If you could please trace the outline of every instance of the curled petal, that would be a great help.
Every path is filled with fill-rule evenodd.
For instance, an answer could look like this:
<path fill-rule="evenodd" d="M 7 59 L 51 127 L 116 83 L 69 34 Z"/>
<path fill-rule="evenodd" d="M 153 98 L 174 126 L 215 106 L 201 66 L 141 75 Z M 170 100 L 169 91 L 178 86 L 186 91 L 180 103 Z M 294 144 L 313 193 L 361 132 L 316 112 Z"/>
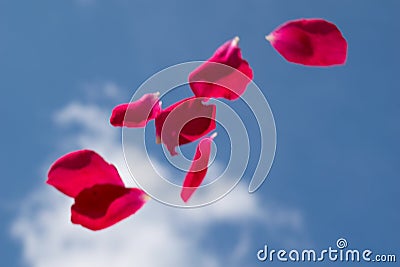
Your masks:
<path fill-rule="evenodd" d="M 294 63 L 311 66 L 328 66 L 345 64 L 347 55 L 347 43 L 342 34 L 335 24 L 322 19 L 302 19 L 298 20 L 290 21 L 280 26 L 271 33 L 266 38 L 277 51 L 288 61 Z"/>
<path fill-rule="evenodd" d="M 216 105 L 205 105 L 202 101 L 205 99 L 193 97 L 192 98 L 188 98 L 176 103 L 162 111 L 155 119 L 156 135 L 157 143 L 164 143 L 172 156 L 177 154 L 175 150 L 176 146 L 177 146 L 192 142 L 204 136 L 216 128 L 215 118 L 216 114 Z"/>
<path fill-rule="evenodd" d="M 225 98 L 229 100 L 234 100 L 243 94 L 247 86 L 251 81 L 253 77 L 253 73 L 247 61 L 242 58 L 240 49 L 238 46 L 239 38 L 235 37 L 234 39 L 227 42 L 217 49 L 213 56 L 193 71 L 189 76 L 189 84 L 193 92 L 197 97 L 216 98 Z"/>
<path fill-rule="evenodd" d="M 111 184 L 120 186 L 124 185 L 118 172 L 114 165 L 108 163 L 99 155 L 95 152 L 90 150 L 81 150 L 69 153 L 56 160 L 50 168 L 48 175 L 47 183 L 53 186 L 63 193 L 74 198 L 83 190 L 98 184 Z"/>
<path fill-rule="evenodd" d="M 71 222 L 75 224 L 79 224 L 91 230 L 101 230 L 117 223 L 135 213 L 144 205 L 148 198 L 146 194 L 141 190 L 137 188 L 127 188 L 120 186 L 109 184 L 103 184 L 101 185 L 96 185 L 90 188 L 85 189 L 80 193 L 77 196 L 74 203 L 71 208 Z"/>
<path fill-rule="evenodd" d="M 126 126 L 127 127 L 137 128 L 146 126 L 147 122 L 153 119 L 158 115 L 161 110 L 161 103 L 158 97 L 160 93 L 156 93 L 152 94 L 147 94 L 143 95 L 140 99 L 134 102 L 122 104 L 117 106 L 113 109 L 112 114 L 110 118 L 110 122 L 113 126 L 120 127 Z"/>
<path fill-rule="evenodd" d="M 189 170 L 184 180 L 183 186 L 181 192 L 181 197 L 184 202 L 187 202 L 192 195 L 195 191 L 201 184 L 205 177 L 208 169 L 208 165 L 211 151 L 211 146 L 213 139 L 216 135 L 216 133 L 209 137 L 205 138 L 200 141 L 196 149 L 196 152 L 193 161 Z"/>

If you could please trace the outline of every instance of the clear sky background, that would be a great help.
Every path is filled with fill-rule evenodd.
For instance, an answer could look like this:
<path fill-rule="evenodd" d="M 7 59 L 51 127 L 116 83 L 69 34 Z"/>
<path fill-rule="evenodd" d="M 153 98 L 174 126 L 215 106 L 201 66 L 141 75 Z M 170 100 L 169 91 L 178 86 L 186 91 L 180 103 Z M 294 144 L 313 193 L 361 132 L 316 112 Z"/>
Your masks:
<path fill-rule="evenodd" d="M 272 248 L 324 249 L 334 245 L 338 238 L 345 237 L 351 248 L 370 249 L 377 253 L 394 253 L 400 258 L 400 217 L 398 204 L 400 199 L 399 125 L 400 103 L 399 63 L 400 25 L 398 18 L 400 5 L 398 1 L 157 1 L 97 0 L 39 1 L 0 1 L 0 84 L 2 124 L 1 140 L 2 185 L 0 189 L 0 251 L 2 266 L 48 267 L 53 266 L 258 266 L 279 264 L 257 262 L 256 252 L 266 244 Z M 108 125 L 108 117 L 113 106 L 130 99 L 136 88 L 154 73 L 168 66 L 188 61 L 207 59 L 219 45 L 237 35 L 241 37 L 242 53 L 254 70 L 254 80 L 266 96 L 275 117 L 278 140 L 275 161 L 267 180 L 256 194 L 247 194 L 248 178 L 244 179 L 232 194 L 216 204 L 203 209 L 187 211 L 169 208 L 155 202 L 150 203 L 136 215 L 106 231 L 93 233 L 69 223 L 70 200 L 44 184 L 50 163 L 66 152 L 87 147 L 95 149 L 116 165 L 126 179 L 128 175 L 123 162 L 120 131 Z M 302 17 L 321 17 L 338 24 L 349 44 L 347 64 L 343 67 L 325 68 L 309 68 L 287 63 L 264 41 L 264 36 L 285 21 Z M 331 265 L 326 261 L 319 266 Z"/>

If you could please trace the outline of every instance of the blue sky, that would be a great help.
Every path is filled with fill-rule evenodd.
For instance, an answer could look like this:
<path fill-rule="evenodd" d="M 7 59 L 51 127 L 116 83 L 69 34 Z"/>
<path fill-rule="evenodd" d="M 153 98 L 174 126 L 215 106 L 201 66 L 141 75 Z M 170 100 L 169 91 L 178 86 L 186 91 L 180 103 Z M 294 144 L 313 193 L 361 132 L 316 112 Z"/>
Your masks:
<path fill-rule="evenodd" d="M 62 154 L 87 143 L 73 140 L 94 136 L 97 131 L 105 131 L 98 140 L 108 135 L 120 137 L 117 129 L 81 125 L 85 120 L 68 113 L 73 102 L 77 111 L 106 112 L 121 101 L 128 101 L 136 88 L 154 73 L 174 64 L 208 58 L 219 45 L 236 35 L 240 36 L 243 56 L 249 61 L 254 71 L 254 80 L 266 96 L 274 114 L 277 130 L 277 151 L 273 167 L 266 182 L 255 195 L 244 195 L 257 203 L 255 210 L 273 217 L 282 214 L 282 227 L 275 227 L 279 220 L 264 224 L 263 220 L 239 219 L 247 214 L 236 211 L 219 222 L 217 215 L 205 233 L 192 245 L 207 244 L 208 248 L 194 255 L 201 258 L 203 251 L 219 262 L 231 252 L 238 240 L 242 240 L 245 248 L 239 261 L 248 266 L 263 266 L 256 261 L 255 252 L 266 243 L 275 248 L 292 246 L 322 248 L 333 245 L 339 237 L 345 237 L 354 248 L 369 248 L 382 253 L 400 253 L 400 241 L 398 204 L 400 199 L 399 158 L 400 143 L 398 63 L 400 59 L 398 50 L 400 26 L 397 20 L 400 4 L 396 1 L 262 1 L 121 1 L 80 0 L 60 1 L 0 1 L 0 81 L 3 121 L 1 158 L 3 173 L 3 185 L 0 189 L 0 243 L 4 266 L 48 266 L 33 259 L 41 252 L 33 253 L 27 261 L 27 246 L 24 238 L 12 233 L 16 223 L 30 214 L 33 224 L 41 213 L 34 210 L 25 213 L 26 205 L 39 191 L 51 194 L 52 188 L 43 186 L 48 165 Z M 264 36 L 285 21 L 303 17 L 322 17 L 337 24 L 349 43 L 348 62 L 344 67 L 324 68 L 308 68 L 287 63 L 264 41 Z M 290 213 L 300 218 L 301 228 L 290 227 Z M 55 193 L 45 199 L 57 199 L 62 197 Z M 165 207 L 164 215 L 175 211 Z M 247 188 L 248 178 L 242 184 Z M 66 260 L 60 252 L 60 261 Z M 45 209 L 52 209 L 49 202 Z"/>

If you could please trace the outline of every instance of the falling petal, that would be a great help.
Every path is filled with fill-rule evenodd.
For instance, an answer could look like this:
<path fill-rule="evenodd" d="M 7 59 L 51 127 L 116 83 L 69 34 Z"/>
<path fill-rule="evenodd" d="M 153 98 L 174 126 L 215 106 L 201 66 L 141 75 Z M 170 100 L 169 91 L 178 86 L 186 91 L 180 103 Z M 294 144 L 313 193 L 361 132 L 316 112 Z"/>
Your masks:
<path fill-rule="evenodd" d="M 301 19 L 299 20 L 290 21 L 280 26 L 271 33 L 266 38 L 277 51 L 288 61 L 294 63 L 311 66 L 328 66 L 345 64 L 347 55 L 347 43 L 336 25 L 323 19 Z"/>
<path fill-rule="evenodd" d="M 146 126 L 147 122 L 155 118 L 159 113 L 161 109 L 160 101 L 158 97 L 160 93 L 156 93 L 152 94 L 147 94 L 143 95 L 140 99 L 134 102 L 123 104 L 117 106 L 113 109 L 112 114 L 110 118 L 110 122 L 113 126 L 120 127 L 126 126 L 127 127 L 137 128 Z"/>
<path fill-rule="evenodd" d="M 155 120 L 156 134 L 156 142 L 165 144 L 171 155 L 177 155 L 175 148 L 177 146 L 189 143 L 199 139 L 215 129 L 216 125 L 215 119 L 216 113 L 216 105 L 205 105 L 202 101 L 205 99 L 193 97 L 185 99 L 174 104 L 164 110 L 162 110 Z"/>
<path fill-rule="evenodd" d="M 193 71 L 189 76 L 189 84 L 193 92 L 197 97 L 216 98 L 225 98 L 229 100 L 235 100 L 243 94 L 247 86 L 251 81 L 253 77 L 253 73 L 247 61 L 242 58 L 240 49 L 238 46 L 239 38 L 235 37 L 234 39 L 227 42 L 217 49 L 213 56 Z"/>
<path fill-rule="evenodd" d="M 115 185 L 107 184 L 103 184 L 101 185 L 96 185 L 90 188 L 85 189 L 75 197 L 75 202 L 71 208 L 71 222 L 75 224 L 79 224 L 86 228 L 94 231 L 103 229 L 115 224 L 135 213 L 144 205 L 148 198 L 146 194 L 141 190 L 137 188 L 127 188 Z"/>
<path fill-rule="evenodd" d="M 181 192 L 181 197 L 184 202 L 187 202 L 192 195 L 201 184 L 205 177 L 208 169 L 208 165 L 211 151 L 211 146 L 213 139 L 216 135 L 216 133 L 211 136 L 212 137 L 207 137 L 201 140 L 197 146 L 195 155 L 189 171 L 186 176 L 183 185 Z"/>
<path fill-rule="evenodd" d="M 114 165 L 108 163 L 99 155 L 95 152 L 90 150 L 81 150 L 69 153 L 56 160 L 50 168 L 48 175 L 47 183 L 53 186 L 63 193 L 74 198 L 83 190 L 99 184 L 111 184 L 119 186 L 123 186 L 124 185 L 118 172 Z"/>

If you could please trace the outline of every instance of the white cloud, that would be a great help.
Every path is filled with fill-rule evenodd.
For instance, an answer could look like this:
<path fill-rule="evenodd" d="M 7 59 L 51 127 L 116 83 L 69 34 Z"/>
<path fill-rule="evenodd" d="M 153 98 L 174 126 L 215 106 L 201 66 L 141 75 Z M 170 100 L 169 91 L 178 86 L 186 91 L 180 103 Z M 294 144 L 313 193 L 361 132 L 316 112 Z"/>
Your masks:
<path fill-rule="evenodd" d="M 126 97 L 127 97 L 124 92 L 125 90 L 119 85 L 111 81 L 90 81 L 92 82 L 87 82 L 83 83 L 80 87 L 81 87 L 86 96 L 89 100 L 93 100 L 104 99 L 121 101 Z"/>
<path fill-rule="evenodd" d="M 263 202 L 257 194 L 249 195 L 246 187 L 242 182 L 226 197 L 212 205 L 197 209 L 180 209 L 168 207 L 155 201 L 150 201 L 135 215 L 104 231 L 92 232 L 69 222 L 69 211 L 72 200 L 43 184 L 33 191 L 27 199 L 13 225 L 12 235 L 21 242 L 24 262 L 31 267 L 58 267 L 117 266 L 121 267 L 142 266 L 150 267 L 171 266 L 211 266 L 226 266 L 227 261 L 232 266 L 242 266 L 237 263 L 250 253 L 254 253 L 248 229 L 255 222 L 272 232 L 303 231 L 301 214 L 297 210 L 286 208 L 275 208 Z M 125 182 L 132 184 L 124 160 L 120 143 L 120 131 L 109 126 L 108 121 L 109 112 L 95 105 L 84 105 L 76 102 L 70 104 L 55 114 L 55 121 L 57 125 L 65 127 L 76 125 L 80 127 L 80 132 L 60 141 L 66 146 L 62 147 L 63 152 L 76 149 L 88 148 L 98 151 L 106 160 L 115 164 L 119 170 Z M 229 258 L 219 257 L 218 252 L 210 253 L 202 243 L 205 238 L 212 239 L 212 227 L 217 223 L 233 225 L 237 231 L 239 242 L 232 245 L 233 255 Z M 167 168 L 162 163 L 157 162 L 161 168 Z M 142 166 L 139 161 L 136 166 Z M 142 169 L 143 175 L 147 170 Z"/>

